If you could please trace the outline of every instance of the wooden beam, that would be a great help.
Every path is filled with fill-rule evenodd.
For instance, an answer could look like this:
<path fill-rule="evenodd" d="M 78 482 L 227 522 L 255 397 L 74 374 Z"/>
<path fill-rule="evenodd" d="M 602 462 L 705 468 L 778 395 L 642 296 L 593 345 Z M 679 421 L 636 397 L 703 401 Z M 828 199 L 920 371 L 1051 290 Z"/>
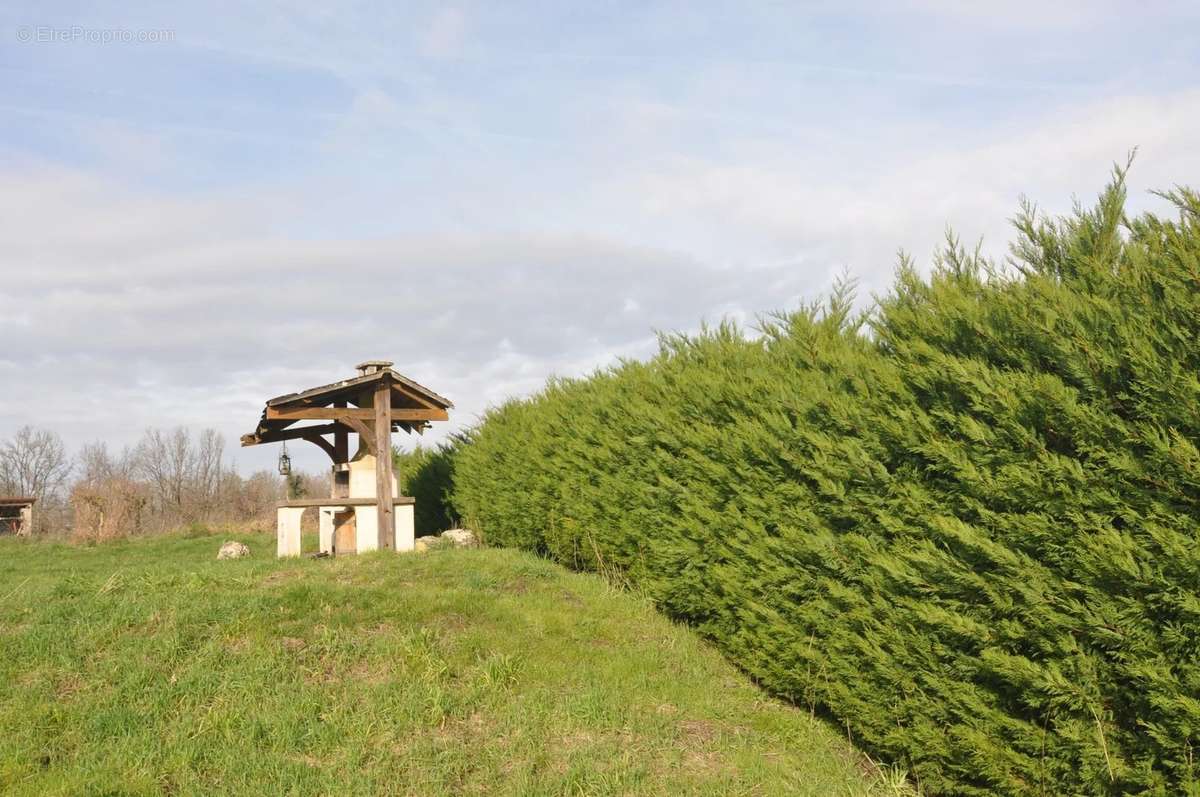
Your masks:
<path fill-rule="evenodd" d="M 418 409 L 398 408 L 391 411 L 392 421 L 449 421 L 447 410 L 437 408 L 429 409 Z"/>
<path fill-rule="evenodd" d="M 363 421 L 355 418 L 350 418 L 345 420 L 346 425 L 356 432 L 365 443 L 372 454 L 376 453 L 376 445 L 375 434 L 371 427 Z"/>
<path fill-rule="evenodd" d="M 392 417 L 390 380 L 385 378 L 378 383 L 374 396 L 376 467 L 378 549 L 383 550 L 394 549 L 395 529 L 392 482 L 393 468 L 391 442 L 391 431 Z"/>
<path fill-rule="evenodd" d="M 349 419 L 368 420 L 375 420 L 378 416 L 373 408 L 274 408 L 268 407 L 266 416 L 268 420 L 331 420 L 344 422 Z M 391 420 L 396 421 L 448 421 L 447 411 L 439 409 L 413 409 L 404 408 L 391 410 Z"/>
<path fill-rule="evenodd" d="M 420 404 L 425 407 L 433 409 L 440 409 L 440 407 L 427 398 L 399 383 L 394 383 L 393 388 L 396 393 Z"/>
<path fill-rule="evenodd" d="M 241 446 L 245 447 L 288 440 L 307 439 L 311 434 L 322 435 L 334 434 L 336 447 L 339 434 L 345 438 L 351 432 L 369 435 L 369 444 L 373 444 L 374 431 L 371 425 L 356 421 L 362 428 L 356 428 L 352 422 L 348 421 L 344 423 L 338 422 L 313 426 L 275 429 L 271 428 L 253 433 L 242 435 L 240 439 Z M 335 461 L 340 464 L 349 461 L 348 449 L 348 439 L 342 451 L 341 459 Z M 393 421 L 393 431 L 398 431 L 402 428 L 407 429 L 408 425 Z M 417 429 L 419 425 L 414 424 Z"/>
<path fill-rule="evenodd" d="M 317 426 L 287 428 L 289 429 L 272 429 L 242 436 L 242 445 L 244 446 L 306 438 L 311 435 L 321 435 L 335 433 L 340 427 L 343 431 L 347 428 L 336 423 L 331 423 Z"/>
<path fill-rule="evenodd" d="M 376 502 L 376 498 L 307 498 L 305 499 L 293 499 L 277 503 L 276 507 L 304 507 L 355 506 L 373 506 Z M 415 504 L 415 499 L 411 497 L 400 496 L 393 499 L 393 504 L 399 506 L 410 506 Z"/>
<path fill-rule="evenodd" d="M 356 418 L 362 420 L 371 420 L 375 417 L 372 409 L 320 407 L 294 408 L 287 408 L 267 407 L 266 414 L 266 420 L 332 420 L 339 421 L 348 418 Z"/>
<path fill-rule="evenodd" d="M 338 464 L 337 454 L 335 448 L 335 446 L 315 432 L 303 436 L 301 438 L 317 445 L 329 455 L 334 464 Z"/>
<path fill-rule="evenodd" d="M 345 426 L 337 425 L 338 427 L 334 432 L 334 446 L 335 450 L 334 459 L 334 464 L 342 464 L 349 461 L 348 442 L 348 435 Z M 341 409 L 346 408 L 346 400 L 336 401 L 334 407 Z"/>

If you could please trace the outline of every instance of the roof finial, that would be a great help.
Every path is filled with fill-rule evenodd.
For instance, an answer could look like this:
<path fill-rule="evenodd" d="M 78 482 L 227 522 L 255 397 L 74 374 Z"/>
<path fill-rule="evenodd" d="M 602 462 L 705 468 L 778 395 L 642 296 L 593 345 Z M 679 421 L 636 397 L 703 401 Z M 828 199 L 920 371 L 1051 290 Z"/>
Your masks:
<path fill-rule="evenodd" d="M 370 375 L 389 368 L 394 364 L 392 361 L 382 360 L 370 360 L 357 364 L 356 368 L 361 376 Z"/>

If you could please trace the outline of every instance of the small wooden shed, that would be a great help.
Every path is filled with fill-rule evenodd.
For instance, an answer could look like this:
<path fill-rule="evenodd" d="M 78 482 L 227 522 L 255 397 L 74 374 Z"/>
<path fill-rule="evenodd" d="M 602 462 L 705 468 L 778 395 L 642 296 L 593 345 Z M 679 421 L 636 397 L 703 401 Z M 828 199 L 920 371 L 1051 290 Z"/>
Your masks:
<path fill-rule="evenodd" d="M 332 495 L 328 498 L 284 501 L 277 506 L 277 555 L 300 555 L 300 519 L 306 508 L 316 507 L 320 517 L 320 551 L 333 554 L 382 549 L 410 550 L 414 547 L 413 498 L 398 495 L 392 460 L 391 434 L 395 431 L 422 433 L 434 421 L 447 421 L 452 402 L 393 370 L 391 361 L 375 360 L 358 364 L 356 377 L 267 400 L 256 430 L 240 439 L 243 446 L 302 439 L 320 447 L 333 461 Z M 349 435 L 358 434 L 358 451 L 350 453 Z"/>
<path fill-rule="evenodd" d="M 37 502 L 35 497 L 0 497 L 0 535 L 10 534 L 20 536 L 27 536 L 32 533 L 33 523 L 33 505 Z"/>

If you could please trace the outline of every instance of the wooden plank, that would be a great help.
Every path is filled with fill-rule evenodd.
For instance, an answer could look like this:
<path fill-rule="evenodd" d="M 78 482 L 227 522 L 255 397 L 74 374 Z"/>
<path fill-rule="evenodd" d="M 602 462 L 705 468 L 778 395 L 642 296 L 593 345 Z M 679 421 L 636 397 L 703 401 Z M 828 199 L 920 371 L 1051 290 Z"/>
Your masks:
<path fill-rule="evenodd" d="M 370 420 L 374 418 L 373 409 L 320 407 L 280 408 L 268 407 L 266 411 L 266 419 L 271 420 L 333 420 L 338 421 L 350 418 L 356 418 L 362 420 Z"/>
<path fill-rule="evenodd" d="M 393 408 L 391 411 L 391 417 L 393 422 L 402 421 L 444 421 L 448 420 L 448 414 L 445 410 L 433 408 L 429 409 Z"/>
<path fill-rule="evenodd" d="M 377 502 L 375 498 L 329 498 L 294 499 L 277 503 L 276 507 L 330 507 L 353 506 L 374 506 Z M 393 498 L 392 505 L 411 505 L 415 503 L 415 499 L 410 496 L 398 496 Z"/>
<path fill-rule="evenodd" d="M 356 553 L 357 533 L 355 520 L 356 516 L 352 509 L 337 513 L 334 517 L 334 541 L 333 550 L 335 555 L 342 554 Z"/>
<path fill-rule="evenodd" d="M 373 420 L 377 417 L 374 408 L 338 408 L 334 407 L 316 408 L 268 408 L 267 410 L 267 420 L 331 420 L 344 422 L 349 419 Z M 448 413 L 441 409 L 420 409 L 400 408 L 391 411 L 391 419 L 397 421 L 448 421 Z M 391 395 L 389 390 L 389 407 Z"/>
<path fill-rule="evenodd" d="M 377 519 L 378 550 L 394 549 L 395 528 L 394 517 L 392 479 L 393 468 L 391 444 L 391 429 L 392 417 L 390 380 L 384 379 L 378 384 L 374 394 L 375 431 Z"/>
<path fill-rule="evenodd" d="M 397 383 L 393 385 L 393 389 L 397 395 L 407 398 L 419 404 L 424 407 L 434 409 L 443 409 L 428 398 L 422 395 L 417 391 L 410 389 L 403 385 Z"/>
<path fill-rule="evenodd" d="M 443 409 L 415 410 L 409 409 L 393 409 L 392 414 L 393 420 L 417 421 L 448 421 L 449 417 L 447 411 Z"/>

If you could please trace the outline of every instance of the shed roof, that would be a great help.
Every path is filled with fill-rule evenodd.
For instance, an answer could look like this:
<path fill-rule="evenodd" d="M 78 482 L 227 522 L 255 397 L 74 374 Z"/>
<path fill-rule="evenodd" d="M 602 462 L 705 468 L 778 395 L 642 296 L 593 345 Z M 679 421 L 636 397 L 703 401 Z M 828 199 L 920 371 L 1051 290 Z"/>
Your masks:
<path fill-rule="evenodd" d="M 247 446 L 287 439 L 310 439 L 310 433 L 328 433 L 331 427 L 294 426 L 295 420 L 278 420 L 278 411 L 323 408 L 336 403 L 356 407 L 364 395 L 371 395 L 379 382 L 391 384 L 391 401 L 393 409 L 420 411 L 408 413 L 410 418 L 414 415 L 433 415 L 435 419 L 446 420 L 446 410 L 454 408 L 451 401 L 392 369 L 389 361 L 375 360 L 359 364 L 359 375 L 328 384 L 278 396 L 267 400 L 255 431 L 241 438 L 242 445 Z M 393 431 L 398 430 L 422 432 L 430 424 L 425 420 L 396 419 L 392 422 Z"/>
<path fill-rule="evenodd" d="M 295 403 L 301 403 L 306 405 L 327 404 L 339 398 L 357 396 L 364 388 L 389 376 L 397 383 L 423 398 L 427 399 L 429 403 L 442 409 L 450 409 L 454 407 L 451 401 L 386 366 L 375 372 L 346 379 L 337 382 L 283 395 L 270 399 L 265 403 L 270 407 L 277 407 Z"/>
<path fill-rule="evenodd" d="M 36 497 L 28 496 L 20 496 L 8 497 L 0 496 L 0 506 L 20 506 L 33 505 L 37 501 Z"/>

